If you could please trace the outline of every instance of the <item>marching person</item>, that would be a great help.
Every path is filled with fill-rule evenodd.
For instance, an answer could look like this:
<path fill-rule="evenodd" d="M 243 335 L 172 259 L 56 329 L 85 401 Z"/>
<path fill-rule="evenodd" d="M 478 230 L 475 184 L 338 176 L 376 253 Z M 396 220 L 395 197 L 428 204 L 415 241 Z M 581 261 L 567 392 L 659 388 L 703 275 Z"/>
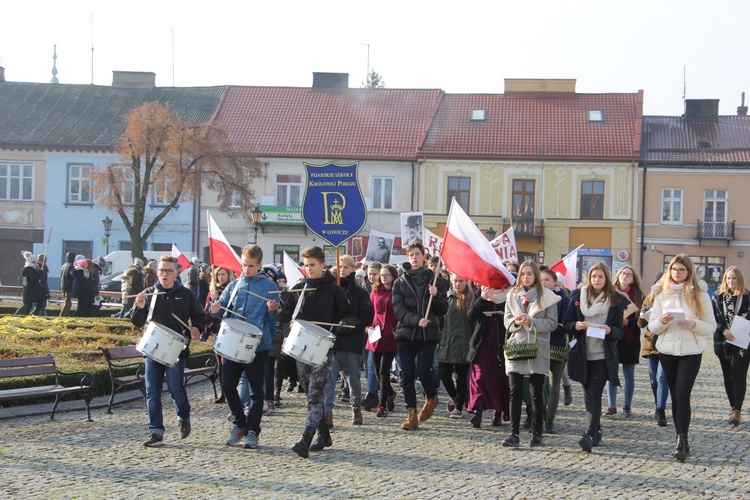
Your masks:
<path fill-rule="evenodd" d="M 542 286 L 540 272 L 535 262 L 527 261 L 521 263 L 516 283 L 508 294 L 504 314 L 504 322 L 508 336 L 506 341 L 505 368 L 510 384 L 510 401 L 511 433 L 502 442 L 502 446 L 518 448 L 520 444 L 519 438 L 521 411 L 523 399 L 523 378 L 528 375 L 532 404 L 532 436 L 529 446 L 534 447 L 543 446 L 542 436 L 544 415 L 543 394 L 544 377 L 550 372 L 550 334 L 558 325 L 557 307 L 560 297 L 550 290 Z M 512 344 L 538 343 L 537 351 L 532 358 L 515 359 L 509 355 L 508 350 Z"/>
<path fill-rule="evenodd" d="M 31 251 L 25 251 L 21 253 L 24 258 L 25 263 L 21 274 L 23 278 L 23 294 L 22 292 L 23 305 L 21 314 L 25 315 L 29 315 L 33 314 L 38 315 L 38 306 L 40 301 L 44 298 L 44 294 L 40 280 L 40 271 L 36 262 L 36 258 Z"/>
<path fill-rule="evenodd" d="M 161 398 L 163 381 L 166 375 L 167 386 L 171 394 L 180 424 L 181 439 L 187 438 L 191 432 L 190 413 L 190 406 L 184 384 L 185 361 L 189 355 L 189 343 L 191 338 L 198 339 L 205 326 L 206 315 L 194 294 L 180 284 L 175 282 L 176 274 L 176 259 L 170 255 L 164 255 L 160 259 L 157 269 L 159 281 L 155 286 L 142 291 L 137 295 L 131 314 L 131 320 L 134 326 L 141 327 L 152 321 L 179 333 L 186 338 L 188 345 L 181 353 L 175 367 L 169 367 L 146 357 L 145 362 L 145 384 L 149 437 L 142 445 L 152 447 L 162 443 L 165 430 L 163 419 Z M 189 322 L 191 328 L 187 331 L 182 324 Z"/>
<path fill-rule="evenodd" d="M 550 362 L 549 377 L 550 381 L 549 396 L 545 414 L 544 431 L 548 434 L 556 434 L 556 429 L 554 422 L 559 404 L 560 388 L 567 363 L 567 349 L 568 344 L 567 333 L 560 323 L 566 313 L 570 300 L 564 287 L 560 288 L 557 284 L 557 277 L 555 272 L 548 269 L 540 270 L 541 282 L 542 286 L 556 294 L 561 299 L 557 304 L 558 323 L 550 335 Z M 569 380 L 567 385 L 563 385 L 566 398 L 572 392 Z M 564 359 L 554 358 L 553 354 L 555 350 L 566 354 L 561 355 Z"/>
<path fill-rule="evenodd" d="M 74 272 L 75 252 L 67 252 L 65 262 L 60 268 L 59 289 L 62 291 L 64 303 L 59 316 L 62 317 L 69 316 L 72 304 L 74 277 L 73 272 Z"/>
<path fill-rule="evenodd" d="M 728 423 L 736 427 L 740 424 L 742 407 L 746 394 L 747 374 L 750 363 L 750 352 L 747 345 L 742 348 L 728 342 L 736 340 L 731 330 L 734 318 L 739 316 L 748 319 L 748 291 L 745 287 L 743 274 L 736 266 L 730 266 L 724 274 L 719 291 L 714 294 L 712 301 L 717 327 L 714 333 L 714 351 L 719 359 L 722 370 L 724 385 L 731 411 Z"/>
<path fill-rule="evenodd" d="M 395 394 L 390 381 L 390 370 L 397 351 L 397 345 L 394 335 L 398 323 L 393 310 L 392 297 L 392 285 L 398 277 L 398 270 L 393 265 L 384 265 L 380 270 L 378 276 L 374 278 L 370 298 L 374 308 L 373 327 L 380 327 L 381 338 L 373 342 L 368 338 L 366 346 L 376 373 L 379 386 L 379 403 L 377 411 L 377 417 L 386 417 L 389 411 L 394 411 L 394 398 Z"/>
<path fill-rule="evenodd" d="M 644 330 L 641 346 L 641 356 L 647 359 L 649 371 L 649 379 L 655 403 L 655 408 L 654 417 L 658 426 L 663 427 L 667 425 L 665 410 L 668 396 L 669 396 L 669 389 L 665 373 L 659 359 L 659 353 L 656 347 L 656 337 L 647 329 L 651 314 L 655 294 L 658 294 L 661 289 L 660 281 L 665 272 L 659 271 L 655 276 L 653 285 L 649 294 L 643 301 L 638 321 L 638 326 Z"/>
<path fill-rule="evenodd" d="M 581 383 L 583 387 L 587 418 L 585 431 L 579 442 L 583 451 L 588 452 L 601 443 L 602 433 L 600 423 L 602 414 L 601 409 L 602 394 L 607 381 L 619 387 L 617 341 L 623 337 L 623 313 L 629 301 L 616 290 L 611 280 L 607 266 L 601 262 L 595 262 L 589 270 L 585 284 L 580 288 L 572 292 L 569 305 L 564 322 L 565 329 L 574 337 L 575 343 L 570 351 L 568 359 L 568 369 L 570 378 Z M 597 330 L 589 332 L 590 325 Z M 603 330 L 603 338 L 597 335 Z"/>
<path fill-rule="evenodd" d="M 290 304 L 293 310 L 299 309 L 294 319 L 343 325 L 354 325 L 356 320 L 343 289 L 336 285 L 336 278 L 326 269 L 324 249 L 316 246 L 304 248 L 301 254 L 307 275 L 305 279 L 294 286 L 293 291 L 308 288 L 314 289 L 309 292 L 291 293 Z M 322 365 L 315 367 L 297 360 L 298 377 L 307 397 L 308 405 L 304 431 L 300 440 L 291 449 L 301 457 L 307 458 L 310 451 L 319 451 L 333 444 L 325 421 L 324 404 L 324 392 L 329 381 L 334 352 L 330 349 Z M 335 336 L 345 330 L 344 334 L 351 333 L 344 326 L 332 327 Z M 319 435 L 315 444 L 310 446 L 317 429 Z"/>
<path fill-rule="evenodd" d="M 398 345 L 398 351 L 401 364 L 403 389 L 408 415 L 401 428 L 405 430 L 417 429 L 419 423 L 428 420 L 432 415 L 438 403 L 438 396 L 431 370 L 435 356 L 435 350 L 441 338 L 437 317 L 444 316 L 448 309 L 447 296 L 447 289 L 432 285 L 434 274 L 425 264 L 425 252 L 421 243 L 415 242 L 407 247 L 408 262 L 403 264 L 404 274 L 393 284 L 393 308 L 399 323 L 395 335 Z M 417 376 L 422 383 L 426 398 L 422 409 L 417 415 L 415 381 Z M 431 301 L 431 307 L 428 312 L 427 307 Z"/>
<path fill-rule="evenodd" d="M 702 354 L 707 345 L 707 341 L 717 329 L 710 298 L 707 293 L 707 284 L 697 277 L 691 258 L 685 254 L 677 254 L 670 263 L 668 271 L 661 281 L 661 290 L 655 297 L 648 328 L 657 338 L 656 348 L 660 353 L 660 360 L 667 378 L 672 404 L 672 413 L 677 437 L 675 449 L 671 455 L 677 460 L 683 462 L 690 454 L 688 434 L 691 417 L 690 397 L 695 380 L 700 369 Z M 682 317 L 674 317 L 679 309 Z"/>
<path fill-rule="evenodd" d="M 262 333 L 253 361 L 249 363 L 242 363 L 223 357 L 221 381 L 222 392 L 233 417 L 234 426 L 226 442 L 227 446 L 234 446 L 244 439 L 244 449 L 254 449 L 258 447 L 264 399 L 264 367 L 273 343 L 276 330 L 275 303 L 270 292 L 279 288 L 261 272 L 263 255 L 261 247 L 251 244 L 244 247 L 241 253 L 242 276 L 227 285 L 218 300 L 210 304 L 209 313 L 213 319 L 231 318 L 236 314 L 238 318 L 259 328 Z M 237 387 L 243 372 L 248 380 L 250 401 L 247 416 L 244 410 Z M 226 308 L 232 311 L 225 313 Z"/>

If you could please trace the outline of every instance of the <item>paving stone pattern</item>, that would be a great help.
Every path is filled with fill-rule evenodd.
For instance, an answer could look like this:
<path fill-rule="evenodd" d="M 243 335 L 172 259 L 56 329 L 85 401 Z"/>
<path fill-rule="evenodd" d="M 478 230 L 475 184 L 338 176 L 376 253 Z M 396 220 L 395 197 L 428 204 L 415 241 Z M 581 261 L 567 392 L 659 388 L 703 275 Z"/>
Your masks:
<path fill-rule="evenodd" d="M 706 352 L 693 396 L 693 416 L 690 438 L 692 456 L 683 465 L 671 458 L 675 432 L 671 420 L 665 429 L 655 426 L 646 363 L 637 365 L 634 415 L 626 420 L 620 407 L 616 419 L 603 419 L 604 445 L 586 455 L 577 444 L 585 419 L 581 387 L 574 384 L 574 404 L 560 409 L 556 420 L 558 435 L 546 435 L 544 448 L 528 448 L 529 435 L 522 431 L 520 450 L 501 448 L 500 443 L 510 426 L 490 427 L 491 412 L 486 412 L 482 429 L 473 429 L 467 415 L 462 421 L 448 418 L 444 391 L 434 417 L 409 433 L 398 428 L 405 416 L 402 398 L 397 397 L 397 410 L 386 418 L 376 418 L 374 412 L 365 412 L 365 425 L 351 426 L 351 410 L 338 402 L 334 414 L 333 447 L 302 460 L 290 449 L 301 433 L 306 405 L 303 394 L 283 392 L 284 407 L 263 418 L 259 449 L 251 450 L 223 445 L 231 429 L 225 405 L 215 405 L 209 383 L 190 386 L 193 433 L 182 442 L 167 392 L 165 399 L 165 446 L 148 450 L 140 444 L 147 437 L 145 405 L 141 399 L 116 406 L 110 416 L 104 408 L 93 411 L 94 423 L 87 423 L 83 411 L 62 412 L 51 422 L 48 415 L 22 416 L 0 420 L 0 497 L 92 498 L 146 496 L 150 498 L 387 498 L 391 497 L 432 498 L 646 498 L 663 497 L 750 498 L 750 442 L 747 422 L 734 429 L 726 423 L 729 413 L 716 356 Z"/>

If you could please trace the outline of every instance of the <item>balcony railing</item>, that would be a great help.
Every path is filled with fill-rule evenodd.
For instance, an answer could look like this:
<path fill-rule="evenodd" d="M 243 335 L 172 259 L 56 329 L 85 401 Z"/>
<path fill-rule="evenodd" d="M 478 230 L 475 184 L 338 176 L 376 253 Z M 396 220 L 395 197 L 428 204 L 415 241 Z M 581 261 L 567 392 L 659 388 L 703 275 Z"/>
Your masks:
<path fill-rule="evenodd" d="M 505 230 L 512 226 L 514 229 L 515 236 L 534 236 L 539 238 L 540 242 L 544 234 L 544 219 L 537 219 L 524 217 L 511 219 L 506 217 L 503 220 Z"/>
<path fill-rule="evenodd" d="M 730 241 L 735 239 L 735 221 L 727 222 L 707 222 L 699 220 L 697 222 L 697 239 L 699 239 L 699 244 L 701 244 L 701 240 L 705 239 L 714 240 L 726 240 L 728 247 Z"/>

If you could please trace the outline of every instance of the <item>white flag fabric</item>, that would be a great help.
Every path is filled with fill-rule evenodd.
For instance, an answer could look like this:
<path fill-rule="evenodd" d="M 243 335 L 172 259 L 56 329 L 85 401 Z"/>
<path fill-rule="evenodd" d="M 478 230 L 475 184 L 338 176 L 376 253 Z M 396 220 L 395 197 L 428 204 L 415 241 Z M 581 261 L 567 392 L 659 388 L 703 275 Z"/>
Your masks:
<path fill-rule="evenodd" d="M 563 283 L 568 290 L 575 290 L 577 283 L 577 251 L 585 245 L 582 244 L 562 259 L 550 267 L 550 270 L 562 274 L 564 278 Z"/>
<path fill-rule="evenodd" d="M 505 264 L 512 262 L 518 262 L 518 256 L 515 236 L 513 227 L 511 226 L 508 230 L 490 242 L 492 246 L 500 257 L 501 261 Z"/>
<path fill-rule="evenodd" d="M 284 272 L 287 278 L 287 283 L 290 288 L 297 284 L 299 281 L 305 277 L 305 273 L 289 255 L 284 251 L 283 256 Z"/>

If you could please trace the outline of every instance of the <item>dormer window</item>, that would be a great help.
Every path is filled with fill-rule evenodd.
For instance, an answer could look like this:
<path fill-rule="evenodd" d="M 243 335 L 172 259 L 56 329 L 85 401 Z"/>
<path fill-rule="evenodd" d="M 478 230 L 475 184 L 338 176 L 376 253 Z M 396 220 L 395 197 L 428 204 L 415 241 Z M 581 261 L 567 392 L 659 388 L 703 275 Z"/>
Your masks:
<path fill-rule="evenodd" d="M 598 109 L 592 109 L 587 111 L 587 114 L 588 122 L 603 122 L 603 111 Z"/>
<path fill-rule="evenodd" d="M 473 109 L 471 112 L 471 121 L 485 121 L 486 119 L 486 110 L 484 109 Z"/>
<path fill-rule="evenodd" d="M 711 148 L 712 145 L 710 141 L 702 140 L 701 139 L 698 143 L 698 147 L 701 149 L 706 149 Z"/>

